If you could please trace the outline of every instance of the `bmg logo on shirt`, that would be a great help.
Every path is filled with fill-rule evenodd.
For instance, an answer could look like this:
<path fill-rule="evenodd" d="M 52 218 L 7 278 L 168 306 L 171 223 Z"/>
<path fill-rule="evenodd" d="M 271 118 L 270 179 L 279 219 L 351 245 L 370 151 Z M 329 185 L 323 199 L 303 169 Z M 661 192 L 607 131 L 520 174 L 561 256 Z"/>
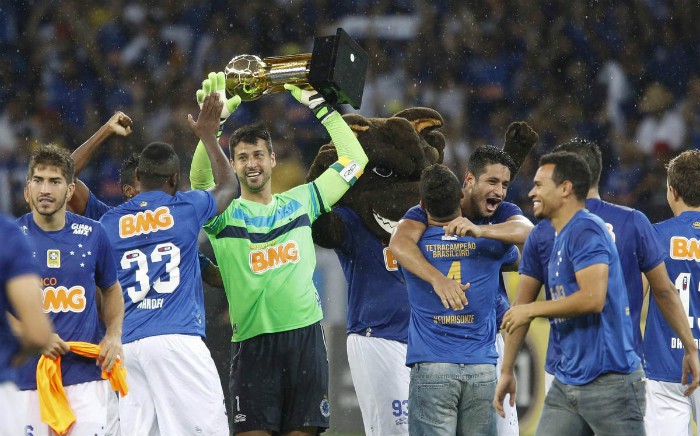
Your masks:
<path fill-rule="evenodd" d="M 81 286 L 74 286 L 70 288 L 63 286 L 54 286 L 57 282 L 54 277 L 42 278 L 42 284 L 46 286 L 43 290 L 43 309 L 45 313 L 75 312 L 76 313 L 83 312 L 86 306 L 85 289 Z M 49 286 L 45 285 L 52 284 Z"/>
<path fill-rule="evenodd" d="M 119 222 L 119 232 L 120 238 L 127 238 L 143 234 L 147 234 L 161 230 L 166 230 L 172 227 L 174 223 L 174 219 L 167 206 L 161 206 L 154 211 L 148 210 L 120 217 Z"/>
<path fill-rule="evenodd" d="M 694 238 L 689 239 L 684 237 L 675 236 L 670 239 L 670 255 L 672 259 L 679 260 L 689 260 L 700 261 L 700 241 Z"/>
<path fill-rule="evenodd" d="M 260 274 L 270 269 L 278 268 L 289 262 L 296 263 L 299 259 L 298 244 L 293 240 L 281 244 L 256 250 L 250 251 L 250 267 L 252 272 L 256 274 Z"/>

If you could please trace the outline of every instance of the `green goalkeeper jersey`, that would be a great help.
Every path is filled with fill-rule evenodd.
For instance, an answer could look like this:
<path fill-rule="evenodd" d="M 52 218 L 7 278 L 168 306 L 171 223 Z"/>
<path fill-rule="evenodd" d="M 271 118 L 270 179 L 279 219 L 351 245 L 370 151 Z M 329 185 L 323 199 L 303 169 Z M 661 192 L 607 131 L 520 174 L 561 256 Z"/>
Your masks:
<path fill-rule="evenodd" d="M 299 186 L 281 194 L 275 194 L 271 203 L 265 204 L 235 198 L 226 211 L 205 225 L 204 229 L 208 234 L 218 261 L 229 303 L 230 318 L 233 329 L 233 341 L 238 342 L 261 334 L 285 331 L 305 327 L 322 319 L 320 299 L 312 279 L 316 263 L 315 250 L 311 233 L 311 223 L 323 212 L 327 211 L 314 183 Z"/>
<path fill-rule="evenodd" d="M 316 262 L 311 225 L 321 214 L 329 211 L 331 207 L 349 188 L 362 173 L 367 158 L 353 133 L 337 112 L 333 112 L 322 122 L 328 131 L 337 150 L 338 160 L 313 182 L 302 185 L 280 194 L 274 194 L 269 205 L 239 198 L 234 200 L 223 213 L 209 221 L 204 227 L 212 244 L 227 295 L 234 342 L 240 342 L 261 334 L 281 332 L 308 326 L 323 319 L 319 295 L 312 280 Z M 204 146 L 200 142 L 193 158 L 191 173 L 192 187 L 205 190 L 213 185 L 213 177 Z"/>

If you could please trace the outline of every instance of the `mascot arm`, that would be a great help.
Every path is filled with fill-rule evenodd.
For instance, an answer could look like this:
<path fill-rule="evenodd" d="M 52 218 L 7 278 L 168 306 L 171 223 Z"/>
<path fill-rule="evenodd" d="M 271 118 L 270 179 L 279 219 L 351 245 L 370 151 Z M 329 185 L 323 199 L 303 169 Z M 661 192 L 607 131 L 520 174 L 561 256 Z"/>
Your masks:
<path fill-rule="evenodd" d="M 341 247 L 345 239 L 345 226 L 340 216 L 336 213 L 332 211 L 321 215 L 312 225 L 312 234 L 314 243 L 324 248 L 333 249 Z"/>
<path fill-rule="evenodd" d="M 321 174 L 315 181 L 324 203 L 328 209 L 340 199 L 361 175 L 367 163 L 368 159 L 357 138 L 340 114 L 334 111 L 326 116 L 322 123 L 327 130 L 335 146 L 338 157 L 337 161 Z"/>

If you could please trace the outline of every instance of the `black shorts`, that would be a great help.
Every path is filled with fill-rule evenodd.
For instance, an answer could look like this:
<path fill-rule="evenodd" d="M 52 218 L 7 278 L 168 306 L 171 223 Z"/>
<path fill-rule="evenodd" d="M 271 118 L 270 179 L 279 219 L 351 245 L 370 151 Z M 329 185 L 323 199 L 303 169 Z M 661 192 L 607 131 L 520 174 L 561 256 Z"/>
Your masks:
<path fill-rule="evenodd" d="M 281 433 L 285 433 L 305 427 L 317 427 L 320 433 L 329 427 L 330 410 L 328 396 L 328 363 L 326 346 L 322 326 L 318 322 L 309 326 L 284 332 L 260 335 L 243 341 L 232 343 L 230 381 L 229 386 L 231 398 L 231 428 L 234 433 L 256 430 L 265 430 Z"/>

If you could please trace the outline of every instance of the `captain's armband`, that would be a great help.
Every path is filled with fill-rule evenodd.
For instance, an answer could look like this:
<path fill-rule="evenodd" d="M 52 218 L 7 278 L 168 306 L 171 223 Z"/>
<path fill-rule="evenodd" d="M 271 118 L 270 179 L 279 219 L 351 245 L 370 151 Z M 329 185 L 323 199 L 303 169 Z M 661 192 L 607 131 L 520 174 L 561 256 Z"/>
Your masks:
<path fill-rule="evenodd" d="M 342 157 L 337 161 L 329 167 L 338 172 L 341 177 L 350 185 L 352 186 L 363 173 L 363 167 L 354 161 L 347 158 Z"/>

